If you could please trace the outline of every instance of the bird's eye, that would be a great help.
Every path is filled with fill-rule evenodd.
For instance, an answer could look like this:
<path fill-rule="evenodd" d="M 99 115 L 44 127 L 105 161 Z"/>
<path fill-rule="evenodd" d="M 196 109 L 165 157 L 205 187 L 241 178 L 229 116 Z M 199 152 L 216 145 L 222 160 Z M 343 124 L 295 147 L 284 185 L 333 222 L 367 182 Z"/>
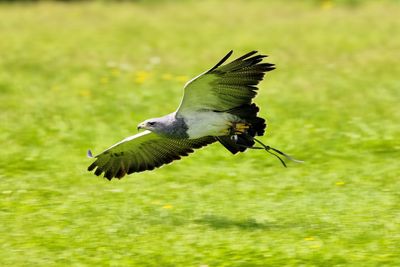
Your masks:
<path fill-rule="evenodd" d="M 155 125 L 155 122 L 148 122 L 148 125 L 152 126 Z"/>

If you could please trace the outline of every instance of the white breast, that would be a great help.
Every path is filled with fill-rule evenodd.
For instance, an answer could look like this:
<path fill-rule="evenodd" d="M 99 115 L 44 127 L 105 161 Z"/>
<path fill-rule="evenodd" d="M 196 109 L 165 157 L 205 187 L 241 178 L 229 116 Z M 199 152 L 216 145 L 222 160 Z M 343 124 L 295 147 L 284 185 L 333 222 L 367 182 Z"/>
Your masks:
<path fill-rule="evenodd" d="M 232 121 L 235 121 L 236 117 L 234 115 L 227 113 L 208 111 L 204 111 L 202 112 L 196 112 L 185 114 L 184 120 L 188 128 L 187 132 L 190 139 L 200 138 L 206 136 L 214 136 L 225 135 L 229 133 L 230 126 Z"/>

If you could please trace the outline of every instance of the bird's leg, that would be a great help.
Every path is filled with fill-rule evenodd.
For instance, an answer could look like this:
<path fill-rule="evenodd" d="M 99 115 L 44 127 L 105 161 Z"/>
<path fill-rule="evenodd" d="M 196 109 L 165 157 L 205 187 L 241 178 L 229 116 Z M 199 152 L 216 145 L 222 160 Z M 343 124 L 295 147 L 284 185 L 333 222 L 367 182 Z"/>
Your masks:
<path fill-rule="evenodd" d="M 247 133 L 247 131 L 250 127 L 250 125 L 244 122 L 234 122 L 233 124 L 232 122 L 232 127 L 236 135 L 237 134 L 242 134 Z"/>
<path fill-rule="evenodd" d="M 229 134 L 231 135 L 232 140 L 237 141 L 237 135 L 243 134 L 247 134 L 247 131 L 250 127 L 250 125 L 244 122 L 232 122 L 229 130 Z"/>
<path fill-rule="evenodd" d="M 250 135 L 247 134 L 247 130 L 249 129 L 250 125 L 244 122 L 233 122 L 230 130 L 231 138 L 238 146 L 247 148 L 252 149 L 264 149 L 264 150 L 278 158 L 285 168 L 286 167 L 287 167 L 285 162 L 283 160 L 279 155 L 281 155 L 292 161 L 299 163 L 301 163 L 304 161 L 297 160 L 283 152 L 277 149 L 271 147 L 264 144 L 259 140 Z M 249 139 L 254 141 L 261 145 L 261 147 L 253 146 L 252 147 L 243 145 L 237 143 L 238 139 L 238 135 L 244 135 Z"/>
<path fill-rule="evenodd" d="M 237 143 L 238 139 L 238 135 L 245 134 L 247 134 L 247 130 L 249 129 L 250 125 L 244 122 L 232 122 L 229 132 L 230 136 L 231 136 L 231 140 Z"/>

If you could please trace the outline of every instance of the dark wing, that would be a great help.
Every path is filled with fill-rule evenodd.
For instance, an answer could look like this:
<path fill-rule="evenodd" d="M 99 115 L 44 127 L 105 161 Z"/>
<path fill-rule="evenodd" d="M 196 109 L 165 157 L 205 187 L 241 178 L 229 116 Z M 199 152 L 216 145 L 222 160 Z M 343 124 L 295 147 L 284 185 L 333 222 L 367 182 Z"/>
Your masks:
<path fill-rule="evenodd" d="M 231 50 L 221 61 L 208 71 L 194 78 L 185 85 L 183 98 L 176 114 L 183 116 L 187 113 L 199 110 L 211 110 L 224 111 L 241 106 L 245 104 L 250 104 L 252 99 L 256 96 L 257 85 L 263 78 L 266 72 L 275 69 L 273 64 L 267 63 L 260 63 L 266 55 L 256 55 L 257 51 L 250 52 L 225 65 L 221 65 L 231 56 L 232 52 Z"/>
<path fill-rule="evenodd" d="M 98 155 L 95 156 L 96 160 L 88 167 L 88 171 L 93 171 L 98 176 L 104 173 L 104 177 L 110 180 L 114 177 L 121 179 L 124 175 L 147 170 L 151 170 L 160 166 L 171 162 L 174 160 L 179 160 L 182 156 L 186 156 L 195 151 L 192 149 L 200 148 L 216 141 L 214 137 L 209 136 L 196 139 L 171 139 L 162 137 L 149 131 L 145 131 L 136 135 L 129 137 L 114 145 Z M 89 155 L 92 155 L 89 150 Z"/>

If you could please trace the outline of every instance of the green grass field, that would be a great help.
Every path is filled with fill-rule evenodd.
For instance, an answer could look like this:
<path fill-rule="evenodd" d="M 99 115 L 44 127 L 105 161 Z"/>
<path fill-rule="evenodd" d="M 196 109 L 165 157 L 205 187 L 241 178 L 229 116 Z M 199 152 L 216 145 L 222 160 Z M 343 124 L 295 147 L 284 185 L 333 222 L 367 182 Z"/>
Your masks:
<path fill-rule="evenodd" d="M 383 266 L 400 266 L 400 114 L 399 110 L 400 94 L 400 5 L 394 1 L 371 1 L 350 5 L 326 1 L 320 4 L 315 1 L 204 1 L 133 3 L 80 3 L 0 4 L 0 143 L 0 266 Z M 289 163 L 287 170 L 274 158 L 262 151 L 252 151 L 234 157 L 220 145 L 215 144 L 175 163 L 154 171 L 136 174 L 110 182 L 85 171 L 91 160 L 85 156 L 90 147 L 96 154 L 126 136 L 136 133 L 136 125 L 143 120 L 173 111 L 179 103 L 185 81 L 212 66 L 232 48 L 237 56 L 255 49 L 271 56 L 267 59 L 278 66 L 261 84 L 256 102 L 262 109 L 260 114 L 268 119 L 269 127 L 263 142 L 304 160 L 304 164 Z"/>

